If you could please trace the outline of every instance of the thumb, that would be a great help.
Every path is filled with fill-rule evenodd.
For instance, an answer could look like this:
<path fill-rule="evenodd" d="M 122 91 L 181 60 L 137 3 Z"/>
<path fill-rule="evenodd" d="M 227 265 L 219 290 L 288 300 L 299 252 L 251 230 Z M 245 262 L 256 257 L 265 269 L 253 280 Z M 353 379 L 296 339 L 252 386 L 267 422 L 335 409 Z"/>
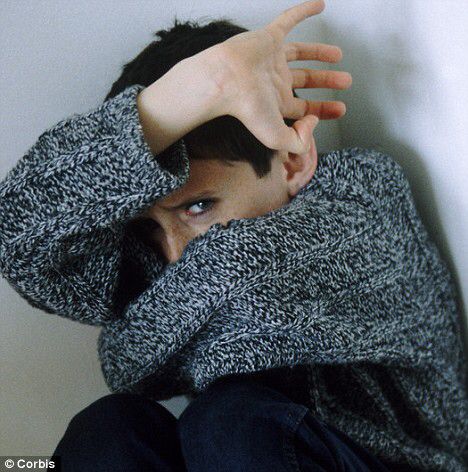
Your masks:
<path fill-rule="evenodd" d="M 299 155 L 308 151 L 310 139 L 307 136 L 307 132 L 305 120 L 301 119 L 293 123 L 291 127 L 282 122 L 279 129 L 280 131 L 276 134 L 277 141 L 274 147 L 276 149 L 287 151 L 289 153 L 297 154 Z"/>
<path fill-rule="evenodd" d="M 297 137 L 297 146 L 301 146 L 300 152 L 290 151 L 296 154 L 302 154 L 309 151 L 312 143 L 312 134 L 314 130 L 319 122 L 319 119 L 316 115 L 310 114 L 293 123 L 292 127 Z"/>
<path fill-rule="evenodd" d="M 312 114 L 307 115 L 293 123 L 292 127 L 285 124 L 283 116 L 279 112 L 268 120 L 259 120 L 256 114 L 255 119 L 250 121 L 246 119 L 242 120 L 249 130 L 263 143 L 269 148 L 277 150 L 283 150 L 295 154 L 303 154 L 309 150 L 312 142 L 311 133 L 319 121 L 318 117 Z"/>

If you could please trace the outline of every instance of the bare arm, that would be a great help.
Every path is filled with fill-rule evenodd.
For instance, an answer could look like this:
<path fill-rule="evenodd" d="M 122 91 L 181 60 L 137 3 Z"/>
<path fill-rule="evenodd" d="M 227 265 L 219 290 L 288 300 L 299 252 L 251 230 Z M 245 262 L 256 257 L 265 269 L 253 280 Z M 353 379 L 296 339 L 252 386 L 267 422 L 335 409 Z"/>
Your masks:
<path fill-rule="evenodd" d="M 220 115 L 222 111 L 221 106 L 221 94 L 217 83 L 222 78 L 223 71 L 219 66 L 217 57 L 219 49 L 215 47 L 204 50 L 200 53 L 180 61 L 165 74 L 138 94 L 137 105 L 145 139 L 154 154 L 157 155 L 173 143 L 200 125 Z"/>

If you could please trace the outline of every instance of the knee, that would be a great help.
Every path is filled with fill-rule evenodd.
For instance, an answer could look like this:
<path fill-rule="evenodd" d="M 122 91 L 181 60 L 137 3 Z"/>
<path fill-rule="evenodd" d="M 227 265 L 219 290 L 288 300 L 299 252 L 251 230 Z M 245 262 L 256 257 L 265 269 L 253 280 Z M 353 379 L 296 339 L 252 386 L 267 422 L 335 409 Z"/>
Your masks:
<path fill-rule="evenodd" d="M 170 425 L 174 428 L 177 421 L 175 417 L 159 403 L 136 394 L 126 393 L 112 393 L 99 398 L 77 413 L 70 421 L 61 441 L 61 445 L 67 444 L 73 445 L 73 449 L 86 448 L 92 444 L 92 448 L 101 447 L 113 447 L 125 442 L 140 431 L 144 431 L 151 419 L 153 429 L 155 427 L 163 432 Z"/>
<path fill-rule="evenodd" d="M 122 426 L 132 422 L 139 416 L 146 411 L 151 410 L 151 415 L 156 415 L 160 417 L 162 421 L 171 421 L 172 415 L 161 405 L 157 402 L 148 399 L 140 395 L 129 393 L 112 393 L 99 398 L 80 411 L 72 418 L 71 423 L 77 423 L 88 427 L 92 425 L 97 428 L 114 427 L 118 425 Z"/>

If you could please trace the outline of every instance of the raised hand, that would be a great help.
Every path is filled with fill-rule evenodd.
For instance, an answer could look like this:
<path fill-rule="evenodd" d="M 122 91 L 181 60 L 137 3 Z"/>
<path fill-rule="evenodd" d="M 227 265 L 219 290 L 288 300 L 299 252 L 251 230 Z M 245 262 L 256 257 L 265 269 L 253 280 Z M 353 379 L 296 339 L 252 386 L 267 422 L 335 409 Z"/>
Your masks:
<path fill-rule="evenodd" d="M 319 43 L 295 42 L 285 42 L 285 37 L 295 26 L 308 17 L 318 14 L 324 10 L 325 4 L 323 0 L 305 1 L 284 11 L 271 22 L 261 29 L 241 33 L 232 37 L 216 46 L 217 56 L 222 65 L 223 72 L 217 82 L 220 91 L 222 114 L 228 114 L 237 118 L 264 144 L 271 149 L 288 151 L 297 154 L 305 153 L 314 145 L 312 131 L 319 119 L 336 119 L 344 115 L 346 111 L 345 103 L 338 101 L 314 101 L 294 97 L 292 89 L 305 88 L 321 88 L 346 89 L 351 86 L 352 78 L 348 72 L 309 69 L 288 67 L 288 62 L 298 60 L 314 60 L 335 63 L 343 59 L 340 47 Z M 297 119 L 291 128 L 284 123 L 284 118 Z"/>

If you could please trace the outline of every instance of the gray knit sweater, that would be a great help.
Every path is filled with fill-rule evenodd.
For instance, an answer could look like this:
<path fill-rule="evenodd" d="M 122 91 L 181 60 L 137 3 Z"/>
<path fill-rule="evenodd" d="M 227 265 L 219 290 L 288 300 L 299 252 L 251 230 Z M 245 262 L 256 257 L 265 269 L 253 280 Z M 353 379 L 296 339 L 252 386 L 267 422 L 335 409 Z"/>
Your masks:
<path fill-rule="evenodd" d="M 136 84 L 87 113 L 73 115 L 44 132 L 0 184 L 0 271 L 9 283 L 29 304 L 48 313 L 101 327 L 97 349 L 104 377 L 111 392 L 137 392 L 160 401 L 181 394 L 197 396 L 215 379 L 226 375 L 249 375 L 274 386 L 309 407 L 317 417 L 343 431 L 394 470 L 467 471 L 468 444 L 468 403 L 463 352 L 452 278 L 418 216 L 407 180 L 400 166 L 388 156 L 371 149 L 350 148 L 321 155 L 315 176 L 288 205 L 257 218 L 234 220 L 225 226 L 217 224 L 190 242 L 178 262 L 166 266 L 147 243 L 147 231 L 139 216 L 157 200 L 184 184 L 189 176 L 189 159 L 183 138 L 155 157 L 143 139 L 135 98 L 144 87 Z"/>

